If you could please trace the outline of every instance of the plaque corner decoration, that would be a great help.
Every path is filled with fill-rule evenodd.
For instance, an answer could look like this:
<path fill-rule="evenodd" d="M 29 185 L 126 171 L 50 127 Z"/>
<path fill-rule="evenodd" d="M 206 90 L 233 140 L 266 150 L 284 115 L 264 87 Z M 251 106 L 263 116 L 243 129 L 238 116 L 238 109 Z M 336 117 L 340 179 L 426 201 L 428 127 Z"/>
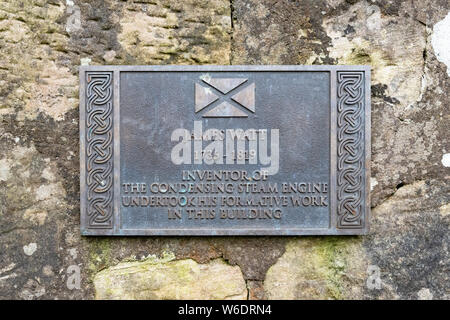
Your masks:
<path fill-rule="evenodd" d="M 92 71 L 85 67 L 80 76 L 83 90 L 81 99 L 84 103 L 80 107 L 80 124 L 83 140 L 81 144 L 82 148 L 81 152 L 83 156 L 81 160 L 82 165 L 81 180 L 82 207 L 81 228 L 82 234 L 96 234 L 100 230 L 108 231 L 114 228 L 114 159 L 113 106 L 113 71 Z"/>
<path fill-rule="evenodd" d="M 337 222 L 336 227 L 338 231 L 345 230 L 354 230 L 358 234 L 367 234 L 369 229 L 369 197 L 368 178 L 371 167 L 367 167 L 370 159 L 370 121 L 365 121 L 370 115 L 370 104 L 368 86 L 367 80 L 370 76 L 370 68 L 367 67 L 360 71 L 346 70 L 338 70 L 336 75 L 337 87 L 337 145 L 336 174 Z"/>

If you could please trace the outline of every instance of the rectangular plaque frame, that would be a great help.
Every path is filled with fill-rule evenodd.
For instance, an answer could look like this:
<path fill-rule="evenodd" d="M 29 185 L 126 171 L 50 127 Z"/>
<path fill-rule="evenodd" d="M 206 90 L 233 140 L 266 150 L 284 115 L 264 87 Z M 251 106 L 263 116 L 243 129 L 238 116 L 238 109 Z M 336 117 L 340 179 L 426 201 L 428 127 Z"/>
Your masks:
<path fill-rule="evenodd" d="M 196 236 L 267 235 L 360 235 L 367 234 L 369 230 L 370 196 L 370 113 L 370 66 L 281 66 L 250 66 L 81 66 L 79 71 L 80 77 L 80 195 L 81 231 L 82 235 L 103 236 L 109 235 L 120 236 L 169 236 L 192 235 Z M 240 72 L 254 73 L 263 72 L 324 72 L 329 74 L 330 119 L 329 126 L 329 222 L 328 227 L 312 228 L 290 227 L 226 228 L 174 228 L 169 225 L 164 228 L 122 228 L 120 204 L 121 180 L 120 104 L 121 72 L 158 73 L 185 72 L 195 73 Z"/>

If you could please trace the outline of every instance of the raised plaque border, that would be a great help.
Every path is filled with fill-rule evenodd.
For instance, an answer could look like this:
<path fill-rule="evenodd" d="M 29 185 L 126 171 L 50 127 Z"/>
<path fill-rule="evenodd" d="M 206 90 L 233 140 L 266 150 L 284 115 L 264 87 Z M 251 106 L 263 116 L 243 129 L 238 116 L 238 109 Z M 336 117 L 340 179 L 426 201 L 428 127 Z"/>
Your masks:
<path fill-rule="evenodd" d="M 355 65 L 351 66 L 338 65 L 332 66 L 323 65 L 307 66 L 288 65 L 270 66 L 240 65 L 242 66 L 79 66 L 80 82 L 80 198 L 81 230 L 82 235 L 115 235 L 119 236 L 148 235 L 191 235 L 196 236 L 251 235 L 362 235 L 369 233 L 370 199 L 370 121 L 370 66 Z M 330 196 L 330 223 L 329 228 L 305 229 L 262 229 L 122 229 L 120 225 L 119 199 L 120 189 L 120 117 L 119 112 L 120 72 L 181 72 L 179 71 L 201 72 L 330 72 Z"/>

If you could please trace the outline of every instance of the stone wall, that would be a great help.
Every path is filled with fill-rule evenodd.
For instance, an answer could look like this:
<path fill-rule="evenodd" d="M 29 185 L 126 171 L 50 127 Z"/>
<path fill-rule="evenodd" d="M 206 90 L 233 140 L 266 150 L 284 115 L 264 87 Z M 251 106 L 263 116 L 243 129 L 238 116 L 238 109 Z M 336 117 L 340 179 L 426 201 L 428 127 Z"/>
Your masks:
<path fill-rule="evenodd" d="M 450 143 L 450 3 L 445 0 L 134 0 L 2 0 L 0 7 L 0 299 L 88 299 L 99 298 L 198 299 L 449 299 Z M 362 237 L 164 237 L 90 238 L 80 236 L 79 221 L 78 68 L 81 64 L 370 64 L 372 68 L 372 169 L 371 186 L 372 210 L 370 235 Z"/>

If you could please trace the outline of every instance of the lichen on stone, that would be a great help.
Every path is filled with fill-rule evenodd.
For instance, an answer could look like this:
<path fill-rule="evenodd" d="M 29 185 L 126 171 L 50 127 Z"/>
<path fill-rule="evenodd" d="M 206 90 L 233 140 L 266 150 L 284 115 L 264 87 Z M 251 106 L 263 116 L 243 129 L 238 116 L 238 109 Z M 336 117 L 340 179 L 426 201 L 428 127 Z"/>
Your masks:
<path fill-rule="evenodd" d="M 200 5 L 194 1 L 183 1 L 165 0 L 158 4 L 150 3 L 142 5 L 134 4 L 126 4 L 123 8 L 122 16 L 120 20 L 121 31 L 118 35 L 118 40 L 129 59 L 147 64 L 165 64 L 169 63 L 184 64 L 229 64 L 231 29 L 230 6 L 226 1 L 212 1 L 204 2 Z"/>
<path fill-rule="evenodd" d="M 143 261 L 129 262 L 122 262 L 114 266 L 101 271 L 96 274 L 93 281 L 96 293 L 96 299 L 246 299 L 247 291 L 243 277 L 238 267 L 229 266 L 222 259 L 217 259 L 205 264 L 199 264 L 190 259 L 180 260 L 174 260 L 174 255 L 167 254 L 161 258 L 152 257 Z"/>
<path fill-rule="evenodd" d="M 386 95 L 397 100 L 403 108 L 415 102 L 420 94 L 424 67 L 423 54 L 426 43 L 426 32 L 424 26 L 410 18 L 399 19 L 393 16 L 386 16 L 381 14 L 380 6 L 370 5 L 363 1 L 359 1 L 337 17 L 331 17 L 323 21 L 323 26 L 331 40 L 331 44 L 328 49 L 330 57 L 334 58 L 339 64 L 356 65 L 370 65 L 372 70 L 372 83 L 386 85 Z M 347 33 L 348 25 L 352 27 L 353 33 Z"/>
<path fill-rule="evenodd" d="M 271 267 L 267 273 L 264 285 L 267 299 L 349 299 L 354 298 L 358 299 L 361 295 L 361 275 L 366 272 L 367 261 L 361 239 L 357 238 L 343 238 L 330 237 L 324 239 L 316 238 L 298 239 L 290 241 L 287 245 L 285 254 Z"/>

